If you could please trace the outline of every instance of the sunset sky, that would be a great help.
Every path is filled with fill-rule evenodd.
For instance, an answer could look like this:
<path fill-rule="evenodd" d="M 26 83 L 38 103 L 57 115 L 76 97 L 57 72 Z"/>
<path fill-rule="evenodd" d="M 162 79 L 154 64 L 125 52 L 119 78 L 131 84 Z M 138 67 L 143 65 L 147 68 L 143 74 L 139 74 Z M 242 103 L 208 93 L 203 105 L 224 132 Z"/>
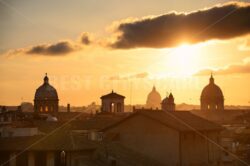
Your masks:
<path fill-rule="evenodd" d="M 177 104 L 183 103 L 198 104 L 202 88 L 208 84 L 211 71 L 213 70 L 216 84 L 220 86 L 223 91 L 226 105 L 250 105 L 250 1 L 241 1 L 211 0 L 97 0 L 0 0 L 0 105 L 16 105 L 23 101 L 33 102 L 35 90 L 43 83 L 43 77 L 47 72 L 51 83 L 57 90 L 61 105 L 70 104 L 80 106 L 89 104 L 94 101 L 100 105 L 100 96 L 109 93 L 112 89 L 116 92 L 126 96 L 125 104 L 145 104 L 147 95 L 155 84 L 163 99 L 167 93 L 172 92 Z"/>

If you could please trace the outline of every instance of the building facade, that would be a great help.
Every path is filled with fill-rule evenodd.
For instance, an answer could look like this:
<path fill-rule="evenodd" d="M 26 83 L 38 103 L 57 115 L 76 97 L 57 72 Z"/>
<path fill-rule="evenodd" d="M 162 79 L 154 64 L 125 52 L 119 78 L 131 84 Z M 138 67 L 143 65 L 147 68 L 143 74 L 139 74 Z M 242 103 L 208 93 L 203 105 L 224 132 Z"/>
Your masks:
<path fill-rule="evenodd" d="M 125 97 L 121 95 L 116 93 L 112 90 L 112 92 L 108 94 L 101 97 L 101 112 L 104 113 L 120 113 L 124 112 L 124 101 Z"/>
<path fill-rule="evenodd" d="M 218 166 L 220 163 L 220 154 L 221 152 L 217 145 L 220 144 L 219 135 L 222 128 L 218 125 L 198 117 L 188 112 L 182 111 L 167 112 L 161 111 L 137 111 L 136 113 L 117 123 L 110 126 L 103 130 L 105 136 L 112 134 L 117 134 L 117 137 L 115 141 L 136 152 L 139 152 L 161 163 L 166 166 L 199 166 L 203 165 Z"/>

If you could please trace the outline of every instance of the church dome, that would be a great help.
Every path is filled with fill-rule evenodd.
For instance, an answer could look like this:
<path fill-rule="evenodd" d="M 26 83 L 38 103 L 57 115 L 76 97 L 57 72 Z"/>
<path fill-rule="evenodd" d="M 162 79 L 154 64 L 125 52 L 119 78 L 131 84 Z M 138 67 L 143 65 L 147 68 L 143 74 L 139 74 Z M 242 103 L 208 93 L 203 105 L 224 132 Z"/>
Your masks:
<path fill-rule="evenodd" d="M 49 78 L 47 77 L 47 73 L 45 77 L 44 76 L 44 81 L 43 85 L 42 85 L 36 90 L 35 95 L 35 100 L 45 100 L 47 99 L 52 100 L 50 99 L 54 100 L 58 100 L 58 97 L 57 92 L 55 88 L 49 84 Z"/>
<path fill-rule="evenodd" d="M 166 97 L 162 100 L 162 104 L 168 103 L 169 99 L 168 96 Z"/>
<path fill-rule="evenodd" d="M 201 96 L 201 100 L 208 102 L 218 103 L 219 102 L 224 101 L 224 98 L 223 93 L 219 86 L 218 86 L 214 83 L 214 79 L 212 75 L 211 74 L 210 82 L 202 91 Z"/>
<path fill-rule="evenodd" d="M 148 95 L 147 97 L 147 101 L 146 103 L 147 107 L 158 108 L 156 107 L 160 108 L 161 98 L 160 94 L 158 94 L 160 93 L 156 90 L 155 85 L 152 90 Z"/>

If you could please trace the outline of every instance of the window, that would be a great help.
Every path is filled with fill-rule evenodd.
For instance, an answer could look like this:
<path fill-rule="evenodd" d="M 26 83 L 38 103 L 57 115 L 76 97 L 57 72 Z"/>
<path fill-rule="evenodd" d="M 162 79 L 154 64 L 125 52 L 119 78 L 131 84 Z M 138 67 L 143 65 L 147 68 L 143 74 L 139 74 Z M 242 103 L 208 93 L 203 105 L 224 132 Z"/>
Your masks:
<path fill-rule="evenodd" d="M 115 112 L 115 104 L 113 102 L 111 105 L 111 112 Z"/>

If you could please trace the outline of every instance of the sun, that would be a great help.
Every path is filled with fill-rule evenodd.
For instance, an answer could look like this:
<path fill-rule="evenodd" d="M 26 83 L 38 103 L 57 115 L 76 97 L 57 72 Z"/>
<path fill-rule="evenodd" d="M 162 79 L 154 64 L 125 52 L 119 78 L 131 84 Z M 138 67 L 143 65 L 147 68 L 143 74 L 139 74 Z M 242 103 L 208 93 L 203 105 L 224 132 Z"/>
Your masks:
<path fill-rule="evenodd" d="M 152 72 L 154 76 L 152 77 L 156 78 L 160 78 L 158 79 L 169 77 L 173 77 L 182 79 L 183 78 L 191 77 L 204 65 L 204 61 L 203 57 L 202 57 L 204 44 L 188 44 L 186 43 L 174 48 L 164 48 L 159 50 L 158 55 L 155 59 L 157 60 L 153 61 L 152 61 L 151 65 L 148 66 L 148 71 Z"/>
<path fill-rule="evenodd" d="M 199 62 L 199 58 L 198 54 L 197 47 L 191 45 L 185 44 L 173 49 L 173 51 L 170 56 L 171 56 L 170 59 L 172 66 L 173 64 L 172 68 L 174 68 L 175 73 L 179 76 L 189 76 L 193 74 L 195 72 Z"/>

